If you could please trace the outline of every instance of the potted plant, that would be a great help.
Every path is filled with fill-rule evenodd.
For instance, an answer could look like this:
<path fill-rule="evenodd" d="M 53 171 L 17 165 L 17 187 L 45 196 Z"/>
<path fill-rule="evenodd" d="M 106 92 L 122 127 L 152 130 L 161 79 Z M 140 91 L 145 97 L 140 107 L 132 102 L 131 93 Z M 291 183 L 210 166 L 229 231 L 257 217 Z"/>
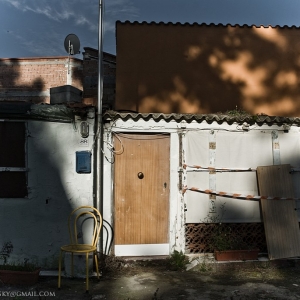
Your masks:
<path fill-rule="evenodd" d="M 253 245 L 249 245 L 240 234 L 234 231 L 229 224 L 221 222 L 226 211 L 225 207 L 226 203 L 224 203 L 219 206 L 219 213 L 213 214 L 208 214 L 204 220 L 204 223 L 213 224 L 214 225 L 209 238 L 210 248 L 214 253 L 215 259 L 219 261 L 247 260 L 254 260 L 258 258 L 259 249 Z M 215 205 L 215 203 L 212 204 Z"/>
<path fill-rule="evenodd" d="M 219 223 L 212 232 L 211 237 L 211 244 L 214 251 L 214 255 L 216 260 L 220 261 L 245 260 L 254 260 L 258 258 L 259 249 L 255 247 L 249 245 L 245 242 L 241 236 L 236 233 L 225 223 Z"/>
<path fill-rule="evenodd" d="M 13 250 L 13 246 L 11 242 L 5 242 L 0 253 L 0 260 L 4 261 L 0 266 L 0 281 L 5 284 L 24 285 L 31 285 L 37 282 L 39 277 L 40 269 L 33 264 L 28 262 L 28 259 L 24 259 L 23 263 L 16 264 L 14 263 L 12 264 L 7 262 L 9 257 Z"/>

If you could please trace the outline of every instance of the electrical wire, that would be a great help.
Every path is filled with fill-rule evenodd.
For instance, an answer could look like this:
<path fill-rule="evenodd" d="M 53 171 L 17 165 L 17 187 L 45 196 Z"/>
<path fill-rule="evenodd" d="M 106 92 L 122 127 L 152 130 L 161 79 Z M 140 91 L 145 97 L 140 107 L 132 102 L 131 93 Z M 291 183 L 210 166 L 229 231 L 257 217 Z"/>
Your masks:
<path fill-rule="evenodd" d="M 144 134 L 140 134 L 138 138 L 137 134 L 136 136 L 132 136 L 130 132 L 130 134 L 127 134 L 123 132 L 122 133 L 118 132 L 114 132 L 114 134 L 118 135 L 124 138 L 134 140 L 154 140 L 167 138 L 169 135 L 170 134 L 162 133 L 156 133 Z M 154 138 L 149 138 L 149 137 L 153 137 Z"/>

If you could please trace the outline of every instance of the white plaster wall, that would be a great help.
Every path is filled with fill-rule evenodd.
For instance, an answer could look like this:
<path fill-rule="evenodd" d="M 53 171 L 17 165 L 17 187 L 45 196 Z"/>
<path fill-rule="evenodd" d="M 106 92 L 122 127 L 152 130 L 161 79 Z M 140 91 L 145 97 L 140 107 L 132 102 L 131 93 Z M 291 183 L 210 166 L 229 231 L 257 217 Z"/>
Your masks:
<path fill-rule="evenodd" d="M 266 166 L 274 164 L 274 152 L 272 146 L 272 130 L 278 132 L 278 139 L 279 147 L 276 151 L 277 159 L 278 164 L 290 164 L 292 167 L 299 168 L 300 160 L 300 136 L 298 127 L 292 126 L 289 132 L 283 132 L 282 127 L 276 125 L 270 126 L 251 126 L 249 131 L 243 131 L 237 124 L 229 125 L 214 123 L 206 126 L 203 124 L 190 124 L 186 131 L 184 147 L 186 154 L 185 158 L 187 165 L 197 165 L 203 167 L 210 167 L 209 163 L 212 155 L 209 150 L 209 136 L 213 128 L 216 139 L 216 148 L 214 156 L 214 167 L 217 168 L 244 169 L 251 168 L 255 170 L 259 166 Z M 186 219 L 186 223 L 200 223 L 210 221 L 215 221 L 215 218 L 223 222 L 262 222 L 259 202 L 218 197 L 213 202 L 209 195 L 187 190 L 185 194 L 185 198 L 187 206 Z M 214 176 L 215 190 L 230 193 L 239 193 L 245 195 L 259 195 L 257 183 L 256 172 L 217 172 Z M 211 189 L 211 176 L 208 170 L 201 171 L 190 168 L 185 171 L 186 180 L 185 184 L 189 187 L 195 187 L 202 190 Z M 300 173 L 296 172 L 292 176 L 294 183 L 295 193 L 295 197 L 299 197 L 299 183 Z M 225 203 L 225 210 L 220 209 Z M 277 195 L 266 195 L 269 196 L 279 196 Z M 299 200 L 296 206 L 299 207 Z"/>
<path fill-rule="evenodd" d="M 184 227 L 185 223 L 202 223 L 211 209 L 211 202 L 208 195 L 188 191 L 182 195 L 180 188 L 179 175 L 179 134 L 183 134 L 182 147 L 183 162 L 190 165 L 197 165 L 208 167 L 210 162 L 209 143 L 212 130 L 216 136 L 217 150 L 215 154 L 215 166 L 221 168 L 256 168 L 257 166 L 273 164 L 272 131 L 277 129 L 279 137 L 281 163 L 289 163 L 294 167 L 300 168 L 300 136 L 298 127 L 292 126 L 288 133 L 282 132 L 282 127 L 274 125 L 250 126 L 250 131 L 244 132 L 238 124 L 219 124 L 215 122 L 209 124 L 205 122 L 199 123 L 193 121 L 189 123 L 185 122 L 177 123 L 176 121 L 166 122 L 165 120 L 155 121 L 151 119 L 147 121 L 143 120 L 118 120 L 106 125 L 103 139 L 113 145 L 112 132 L 130 132 L 141 133 L 145 132 L 162 133 L 169 133 L 171 138 L 170 153 L 170 211 L 169 236 L 170 254 L 174 249 L 184 251 L 185 246 Z M 261 218 L 258 202 L 230 199 L 218 196 L 216 200 L 217 205 L 216 212 L 220 212 L 220 206 L 225 202 L 227 206 L 224 221 L 231 222 L 260 222 Z M 257 194 L 256 172 L 245 173 L 216 173 L 216 190 L 222 190 L 228 192 L 236 192 L 244 194 Z M 106 157 L 103 161 L 104 167 L 104 194 L 103 213 L 104 217 L 113 227 L 113 217 L 114 213 L 113 202 L 113 183 L 114 165 L 108 161 L 113 161 L 113 156 L 105 142 L 104 149 Z M 209 189 L 209 172 L 189 172 L 183 169 L 183 185 L 192 186 L 203 189 Z M 298 172 L 293 175 L 295 186 L 296 197 L 300 197 L 300 188 L 298 184 L 300 177 L 300 173 Z"/>
<path fill-rule="evenodd" d="M 24 258 L 35 261 L 40 265 L 47 268 L 53 267 L 57 268 L 57 260 L 60 246 L 69 242 L 67 227 L 67 219 L 70 212 L 79 205 L 93 205 L 93 171 L 89 174 L 77 174 L 75 166 L 75 151 L 91 150 L 93 142 L 93 134 L 94 112 L 89 113 L 90 133 L 88 140 L 89 145 L 80 146 L 79 121 L 76 129 L 73 124 L 52 122 L 32 121 L 27 121 L 27 153 L 28 179 L 28 189 L 29 193 L 27 199 L 0 199 L 1 204 L 0 217 L 0 247 L 4 241 L 12 241 L 14 248 L 11 259 L 17 262 L 22 262 Z"/>

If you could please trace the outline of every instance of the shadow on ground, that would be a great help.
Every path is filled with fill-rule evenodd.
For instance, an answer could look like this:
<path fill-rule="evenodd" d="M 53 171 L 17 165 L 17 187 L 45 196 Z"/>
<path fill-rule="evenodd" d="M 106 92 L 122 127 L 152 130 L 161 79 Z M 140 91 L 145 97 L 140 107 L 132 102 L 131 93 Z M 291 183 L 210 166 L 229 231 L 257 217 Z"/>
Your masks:
<path fill-rule="evenodd" d="M 189 271 L 171 270 L 167 260 L 161 261 L 130 261 L 117 263 L 109 270 L 104 270 L 102 277 L 99 281 L 93 276 L 90 281 L 90 293 L 85 293 L 85 279 L 78 279 L 62 278 L 62 286 L 60 290 L 57 289 L 57 276 L 40 276 L 39 282 L 33 286 L 10 286 L 0 285 L 1 299 L 54 299 L 75 300 L 79 299 L 144 300 L 182 299 L 186 300 L 197 299 L 227 299 L 231 300 L 244 299 L 300 299 L 300 262 L 292 260 L 281 263 L 265 262 L 261 263 L 253 262 L 245 262 L 221 264 L 212 263 L 205 260 Z"/>

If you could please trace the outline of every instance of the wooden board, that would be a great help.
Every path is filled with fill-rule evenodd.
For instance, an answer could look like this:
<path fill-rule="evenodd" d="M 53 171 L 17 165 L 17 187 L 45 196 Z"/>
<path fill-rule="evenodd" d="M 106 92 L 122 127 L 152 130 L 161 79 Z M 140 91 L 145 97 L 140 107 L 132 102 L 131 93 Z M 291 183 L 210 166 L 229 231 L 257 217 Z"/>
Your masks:
<path fill-rule="evenodd" d="M 114 187 L 115 195 L 115 245 L 152 244 L 159 244 L 168 243 L 169 221 L 169 199 L 170 153 L 170 139 L 169 135 L 134 134 L 121 134 L 115 141 L 115 149 L 121 149 L 121 143 L 124 149 L 122 154 L 115 156 L 115 183 Z"/>
<path fill-rule="evenodd" d="M 269 258 L 270 260 L 282 258 L 286 258 L 300 256 L 300 237 L 299 224 L 296 209 L 295 211 L 296 205 L 295 200 L 273 200 L 261 199 L 261 207 L 265 230 Z M 294 190 L 290 170 L 291 169 L 290 165 L 278 165 L 274 166 L 263 166 L 257 168 L 257 173 L 259 192 L 261 196 L 286 197 L 294 198 Z"/>

